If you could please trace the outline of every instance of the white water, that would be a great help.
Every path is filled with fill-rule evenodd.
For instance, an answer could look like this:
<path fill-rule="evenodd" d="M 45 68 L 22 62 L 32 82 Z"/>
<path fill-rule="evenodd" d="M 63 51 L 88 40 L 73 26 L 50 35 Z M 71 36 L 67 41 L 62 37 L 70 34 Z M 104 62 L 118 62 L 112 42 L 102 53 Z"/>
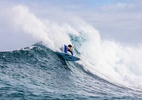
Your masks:
<path fill-rule="evenodd" d="M 26 35 L 29 38 L 33 39 L 34 43 L 36 41 L 42 41 L 50 48 L 55 51 L 64 44 L 68 44 L 72 43 L 72 42 L 69 35 L 71 34 L 77 37 L 85 39 L 77 49 L 78 45 L 79 44 L 73 44 L 74 46 L 81 54 L 80 56 L 82 60 L 80 63 L 83 64 L 83 65 L 86 70 L 98 75 L 103 78 L 113 83 L 121 85 L 128 87 L 142 90 L 142 51 L 142 46 L 124 46 L 120 44 L 113 41 L 105 40 L 101 40 L 99 33 L 99 32 L 90 25 L 86 23 L 81 20 L 74 21 L 71 23 L 67 23 L 61 24 L 45 19 L 44 20 L 37 17 L 32 13 L 31 13 L 27 7 L 23 6 L 15 6 L 5 10 L 5 13 L 1 13 L 1 17 L 3 19 L 2 15 L 3 16 L 7 16 L 4 20 L 7 27 L 8 25 L 7 31 L 12 33 L 14 33 L 10 35 L 13 36 L 18 33 L 19 33 L 18 37 L 21 39 L 23 38 L 19 36 L 24 36 L 26 39 Z M 19 40 L 18 43 L 21 44 L 24 42 Z M 27 43 L 27 45 L 31 45 L 28 42 Z M 12 41 L 8 41 L 13 42 L 17 40 Z"/>

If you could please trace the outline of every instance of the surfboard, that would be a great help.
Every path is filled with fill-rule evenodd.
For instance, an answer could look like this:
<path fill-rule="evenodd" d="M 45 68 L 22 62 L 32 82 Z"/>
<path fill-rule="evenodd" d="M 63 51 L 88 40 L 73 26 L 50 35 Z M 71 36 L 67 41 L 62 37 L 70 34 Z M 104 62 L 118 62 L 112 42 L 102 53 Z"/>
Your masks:
<path fill-rule="evenodd" d="M 67 61 L 77 61 L 81 59 L 79 58 L 69 54 L 60 52 L 56 52 L 58 56 L 62 58 Z"/>

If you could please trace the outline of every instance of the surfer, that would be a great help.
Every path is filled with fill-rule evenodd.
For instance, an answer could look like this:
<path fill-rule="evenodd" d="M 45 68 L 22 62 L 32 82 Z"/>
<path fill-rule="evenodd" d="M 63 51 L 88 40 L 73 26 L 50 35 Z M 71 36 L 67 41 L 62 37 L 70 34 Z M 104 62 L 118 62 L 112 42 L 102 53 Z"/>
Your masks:
<path fill-rule="evenodd" d="M 72 46 L 73 45 L 67 45 L 69 46 L 65 45 L 59 49 L 63 52 L 56 52 L 58 56 L 66 61 L 77 61 L 81 59 L 73 55 Z M 68 52 L 70 53 L 72 54 L 68 54 Z"/>
<path fill-rule="evenodd" d="M 68 46 L 64 45 L 64 53 L 70 52 L 72 56 L 73 54 L 72 49 L 72 45 L 69 44 Z"/>

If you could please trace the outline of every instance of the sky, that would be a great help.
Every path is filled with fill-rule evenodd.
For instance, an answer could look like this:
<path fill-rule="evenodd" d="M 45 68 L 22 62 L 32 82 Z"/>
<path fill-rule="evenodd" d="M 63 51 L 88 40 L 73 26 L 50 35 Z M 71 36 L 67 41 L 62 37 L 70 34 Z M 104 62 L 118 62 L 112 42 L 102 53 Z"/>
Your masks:
<path fill-rule="evenodd" d="M 8 33 L 10 32 L 11 26 L 9 26 L 10 22 L 7 21 L 7 13 L 5 13 L 6 9 L 11 8 L 9 7 L 20 5 L 25 6 L 37 17 L 42 19 L 46 19 L 53 20 L 56 22 L 63 22 L 74 18 L 74 16 L 80 18 L 86 22 L 90 24 L 96 29 L 99 31 L 102 39 L 107 39 L 120 42 L 121 43 L 132 45 L 137 45 L 142 44 L 142 15 L 142 0 L 0 0 L 0 23 L 1 21 L 0 27 L 1 31 L 0 32 L 1 37 L 0 40 L 0 44 L 1 46 L 4 42 L 14 36 L 9 37 Z M 30 38 L 25 40 L 29 42 L 32 44 L 32 39 Z M 7 48 L 10 43 L 7 41 L 7 45 L 3 46 L 3 48 Z M 16 43 L 15 39 L 14 37 L 12 41 Z M 21 37 L 25 37 L 22 34 Z M 26 37 L 22 39 L 24 40 Z"/>

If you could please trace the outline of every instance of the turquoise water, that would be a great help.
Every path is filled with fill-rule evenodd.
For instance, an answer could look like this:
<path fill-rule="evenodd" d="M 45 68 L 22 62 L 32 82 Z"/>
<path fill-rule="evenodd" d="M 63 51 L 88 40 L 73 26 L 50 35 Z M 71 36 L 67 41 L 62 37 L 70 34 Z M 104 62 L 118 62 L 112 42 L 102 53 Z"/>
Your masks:
<path fill-rule="evenodd" d="M 0 52 L 0 100 L 37 100 L 62 99 L 89 100 L 141 100 L 142 98 L 142 91 L 134 90 L 108 82 L 108 81 L 84 69 L 83 66 L 75 62 L 66 62 L 58 57 L 53 51 L 41 44 L 35 44 L 34 46 L 25 48 L 26 49 L 4 52 Z"/>

